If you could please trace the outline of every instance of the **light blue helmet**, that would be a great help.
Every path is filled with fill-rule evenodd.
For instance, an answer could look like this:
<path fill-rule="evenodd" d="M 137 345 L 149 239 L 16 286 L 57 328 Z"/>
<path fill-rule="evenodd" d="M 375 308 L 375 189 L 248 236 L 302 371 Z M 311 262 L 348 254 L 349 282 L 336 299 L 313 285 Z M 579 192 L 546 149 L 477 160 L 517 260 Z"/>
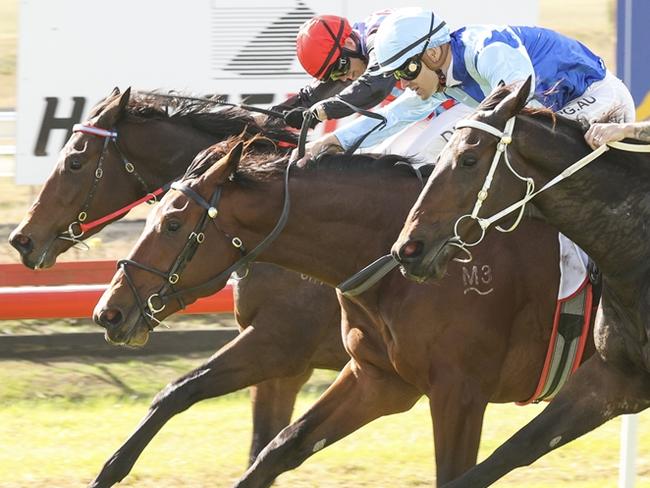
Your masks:
<path fill-rule="evenodd" d="M 375 36 L 374 43 L 374 49 L 379 68 L 372 71 L 372 75 L 386 74 L 401 67 L 408 60 L 418 54 L 423 53 L 425 49 L 442 45 L 450 41 L 450 32 L 445 22 L 437 18 L 432 11 L 419 8 L 403 8 L 396 10 L 382 22 Z"/>

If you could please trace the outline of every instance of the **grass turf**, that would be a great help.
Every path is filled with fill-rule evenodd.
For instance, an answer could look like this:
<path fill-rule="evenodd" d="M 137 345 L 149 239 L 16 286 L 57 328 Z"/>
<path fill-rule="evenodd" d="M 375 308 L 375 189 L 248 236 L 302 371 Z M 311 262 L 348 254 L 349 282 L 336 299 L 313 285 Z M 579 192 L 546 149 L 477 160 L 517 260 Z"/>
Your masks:
<path fill-rule="evenodd" d="M 38 363 L 23 361 L 3 361 L 0 367 L 0 488 L 84 486 L 99 470 L 103 463 L 133 430 L 146 411 L 150 399 L 165 383 L 203 361 L 203 356 L 188 358 L 155 357 L 144 360 L 115 361 L 87 359 Z M 172 419 L 152 442 L 121 487 L 228 487 L 244 472 L 251 433 L 251 408 L 247 393 L 244 391 L 201 403 Z M 301 467 L 280 477 L 277 487 L 408 487 L 431 486 L 434 480 L 433 448 L 428 405 L 423 399 L 410 412 L 380 419 L 312 457 Z M 545 457 L 531 467 L 515 471 L 494 486 L 598 488 L 617 485 L 620 420 L 617 419 Z M 480 457 L 484 458 L 511 434 L 542 410 L 543 406 L 490 405 L 487 413 Z M 640 425 L 637 487 L 650 487 L 649 438 L 650 414 L 642 414 Z M 330 372 L 317 372 L 299 398 L 296 413 L 305 412 L 335 375 Z"/>

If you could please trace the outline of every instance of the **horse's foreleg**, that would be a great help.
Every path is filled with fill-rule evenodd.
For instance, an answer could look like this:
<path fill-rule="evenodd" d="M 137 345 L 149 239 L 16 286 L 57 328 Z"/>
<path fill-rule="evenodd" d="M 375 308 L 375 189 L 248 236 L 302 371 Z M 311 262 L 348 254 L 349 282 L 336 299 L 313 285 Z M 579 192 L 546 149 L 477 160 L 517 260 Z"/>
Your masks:
<path fill-rule="evenodd" d="M 371 367 L 362 368 L 351 361 L 346 366 L 336 380 L 311 408 L 303 416 L 281 432 L 260 454 L 254 463 L 235 486 L 239 488 L 269 487 L 277 476 L 300 465 L 311 455 L 351 433 L 378 417 L 410 409 L 420 396 L 419 392 L 392 372 L 388 373 Z"/>
<path fill-rule="evenodd" d="M 251 396 L 253 404 L 253 436 L 249 456 L 249 465 L 253 463 L 259 453 L 283 428 L 289 425 L 298 392 L 311 375 L 314 369 L 309 369 L 298 375 L 291 377 L 270 379 L 251 387 Z"/>
<path fill-rule="evenodd" d="M 545 454 L 596 428 L 608 420 L 621 414 L 638 412 L 650 405 L 650 378 L 644 371 L 628 369 L 624 371 L 606 363 L 596 354 L 590 358 L 580 367 L 545 410 L 523 428 L 517 432 L 484 461 L 456 480 L 446 485 L 445 488 L 456 488 L 465 487 L 478 488 L 488 486 L 515 468 L 529 465 Z"/>
<path fill-rule="evenodd" d="M 97 477 L 91 484 L 91 488 L 108 487 L 120 481 L 128 474 L 141 453 L 151 440 L 169 419 L 199 401 L 233 392 L 271 378 L 294 375 L 304 372 L 307 367 L 310 351 L 306 348 L 296 348 L 296 353 L 288 357 L 285 345 L 275 337 L 270 337 L 261 331 L 251 327 L 245 330 L 238 337 L 222 348 L 204 364 L 165 387 L 154 399 L 147 414 L 133 433 L 105 464 Z"/>
<path fill-rule="evenodd" d="M 476 464 L 484 413 L 487 405 L 487 400 L 478 388 L 474 388 L 462 378 L 447 377 L 444 384 L 434 384 L 429 397 L 430 408 L 434 430 L 434 437 L 436 464 L 436 485 L 440 486 L 456 478 Z"/>

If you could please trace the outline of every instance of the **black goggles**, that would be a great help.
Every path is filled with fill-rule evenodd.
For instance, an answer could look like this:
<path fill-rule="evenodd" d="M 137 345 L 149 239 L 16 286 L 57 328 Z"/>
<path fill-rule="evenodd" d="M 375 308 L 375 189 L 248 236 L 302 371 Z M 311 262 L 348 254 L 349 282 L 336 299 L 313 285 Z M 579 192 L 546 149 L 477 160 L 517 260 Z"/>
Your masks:
<path fill-rule="evenodd" d="M 420 74 L 422 67 L 422 60 L 421 58 L 422 54 L 419 54 L 406 61 L 406 63 L 399 68 L 393 71 L 393 76 L 398 80 L 405 80 L 410 81 L 415 79 Z"/>
<path fill-rule="evenodd" d="M 326 73 L 324 79 L 330 79 L 335 81 L 340 79 L 346 76 L 350 72 L 351 65 L 350 56 L 343 55 L 334 63 Z"/>

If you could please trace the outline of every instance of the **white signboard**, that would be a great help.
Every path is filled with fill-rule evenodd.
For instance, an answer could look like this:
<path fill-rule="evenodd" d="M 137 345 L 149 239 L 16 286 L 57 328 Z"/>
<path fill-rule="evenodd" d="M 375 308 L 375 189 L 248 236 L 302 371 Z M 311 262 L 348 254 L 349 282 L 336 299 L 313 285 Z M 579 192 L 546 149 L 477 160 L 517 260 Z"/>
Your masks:
<path fill-rule="evenodd" d="M 264 105 L 277 103 L 309 82 L 295 56 L 295 36 L 300 25 L 317 13 L 331 13 L 345 16 L 353 23 L 380 9 L 413 6 L 432 8 L 454 28 L 469 23 L 536 24 L 539 0 L 465 0 L 461 2 L 393 1 L 388 6 L 369 1 L 337 0 L 240 0 L 236 3 L 213 0 L 195 0 L 188 2 L 169 0 L 113 0 L 106 2 L 83 0 L 21 0 L 18 69 L 16 184 L 37 184 L 45 181 L 74 123 L 83 121 L 91 108 L 116 86 L 124 89 L 129 86 L 139 90 L 170 89 L 198 94 L 224 94 L 230 101 Z"/>

